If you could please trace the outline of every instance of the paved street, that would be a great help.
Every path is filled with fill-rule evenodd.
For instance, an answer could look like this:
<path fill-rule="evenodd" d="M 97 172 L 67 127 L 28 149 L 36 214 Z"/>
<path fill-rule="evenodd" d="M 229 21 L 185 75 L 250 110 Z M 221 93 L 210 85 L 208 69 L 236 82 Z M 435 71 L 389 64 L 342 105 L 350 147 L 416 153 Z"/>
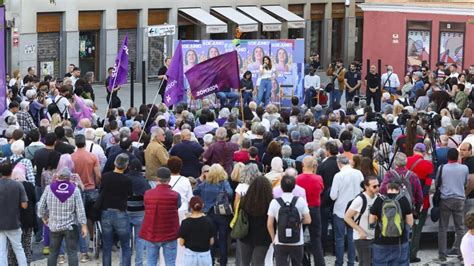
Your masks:
<path fill-rule="evenodd" d="M 419 263 L 410 265 L 440 265 L 433 260 L 437 258 L 437 243 L 436 239 L 431 236 L 424 239 L 421 245 L 424 249 L 419 252 L 419 257 L 423 260 Z M 30 265 L 36 266 L 40 266 L 47 265 L 47 259 L 44 257 L 39 255 L 41 251 L 41 245 L 35 244 L 35 252 L 37 260 Z M 113 260 L 112 265 L 119 265 L 120 261 L 120 253 L 118 249 L 113 252 Z M 335 261 L 335 256 L 326 256 L 325 259 L 327 265 L 334 265 Z M 454 258 L 450 258 L 447 263 L 442 265 L 462 265 L 458 260 Z M 81 265 L 101 265 L 101 259 L 97 260 L 92 260 L 87 263 L 81 263 Z M 230 259 L 229 257 L 229 266 L 235 265 L 235 258 L 232 254 Z M 134 263 L 134 258 L 132 258 L 132 266 Z"/>

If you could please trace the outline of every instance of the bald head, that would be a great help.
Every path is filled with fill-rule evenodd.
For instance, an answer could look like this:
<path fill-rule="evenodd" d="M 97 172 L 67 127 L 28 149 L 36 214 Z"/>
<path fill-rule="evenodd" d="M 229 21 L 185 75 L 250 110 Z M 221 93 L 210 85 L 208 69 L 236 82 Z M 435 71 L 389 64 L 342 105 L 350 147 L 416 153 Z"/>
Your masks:
<path fill-rule="evenodd" d="M 308 156 L 303 159 L 303 172 L 309 172 L 313 173 L 316 163 L 314 157 L 312 156 Z"/>
<path fill-rule="evenodd" d="M 181 131 L 182 140 L 184 140 L 189 141 L 191 138 L 191 133 L 189 129 L 185 129 Z"/>
<path fill-rule="evenodd" d="M 467 158 L 472 156 L 472 147 L 470 143 L 468 142 L 463 142 L 459 147 L 460 157 L 463 158 Z"/>

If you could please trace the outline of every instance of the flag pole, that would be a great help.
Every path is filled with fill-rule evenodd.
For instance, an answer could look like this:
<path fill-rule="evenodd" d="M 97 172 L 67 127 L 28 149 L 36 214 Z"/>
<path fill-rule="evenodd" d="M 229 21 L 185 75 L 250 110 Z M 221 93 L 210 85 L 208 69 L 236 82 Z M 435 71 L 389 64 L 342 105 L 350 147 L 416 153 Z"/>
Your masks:
<path fill-rule="evenodd" d="M 151 114 L 151 109 L 150 111 L 149 109 L 148 114 L 143 127 L 141 131 L 140 136 L 138 140 L 138 142 L 139 144 L 142 137 L 145 130 L 146 126 Z M 156 93 L 153 102 L 152 107 L 152 109 L 155 104 L 156 101 L 159 94 L 159 92 L 162 86 L 164 79 L 161 79 L 158 89 Z"/>
<path fill-rule="evenodd" d="M 244 109 L 243 96 L 243 90 L 241 90 L 240 93 L 240 106 L 242 117 L 242 122 L 245 124 L 244 112 L 243 107 Z"/>

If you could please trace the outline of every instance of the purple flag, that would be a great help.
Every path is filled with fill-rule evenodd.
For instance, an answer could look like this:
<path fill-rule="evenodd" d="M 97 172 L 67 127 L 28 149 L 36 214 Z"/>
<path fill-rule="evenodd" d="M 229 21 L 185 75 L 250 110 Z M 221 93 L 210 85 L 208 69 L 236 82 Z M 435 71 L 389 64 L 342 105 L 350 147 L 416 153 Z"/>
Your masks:
<path fill-rule="evenodd" d="M 179 41 L 174 53 L 169 67 L 166 73 L 167 79 L 167 85 L 165 89 L 165 92 L 163 101 L 168 107 L 182 100 L 184 93 L 183 63 L 182 56 L 182 48 L 181 41 Z"/>
<path fill-rule="evenodd" d="M 108 86 L 108 91 L 110 92 L 115 88 L 120 85 L 127 83 L 128 67 L 128 46 L 127 48 L 128 40 L 128 32 L 125 36 L 118 52 L 111 78 L 110 78 Z"/>
<path fill-rule="evenodd" d="M 239 82 L 239 71 L 237 55 L 237 51 L 232 51 L 207 60 L 194 66 L 185 73 L 191 89 L 192 96 L 196 99 L 198 99 L 210 94 L 215 93 L 223 89 L 230 88 L 238 89 L 240 85 Z"/>
<path fill-rule="evenodd" d="M 0 114 L 4 114 L 3 113 L 7 108 L 7 93 L 6 79 L 5 81 L 6 76 L 5 67 L 6 69 L 5 62 L 5 8 L 4 6 L 0 6 Z"/>

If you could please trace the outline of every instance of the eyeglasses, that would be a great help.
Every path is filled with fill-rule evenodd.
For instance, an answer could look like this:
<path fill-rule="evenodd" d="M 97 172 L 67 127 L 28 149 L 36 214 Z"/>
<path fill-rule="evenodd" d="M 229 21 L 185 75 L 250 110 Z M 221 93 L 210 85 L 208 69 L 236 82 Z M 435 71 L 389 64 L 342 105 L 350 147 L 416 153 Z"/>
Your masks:
<path fill-rule="evenodd" d="M 375 189 L 379 187 L 381 185 L 372 185 L 372 188 Z"/>

